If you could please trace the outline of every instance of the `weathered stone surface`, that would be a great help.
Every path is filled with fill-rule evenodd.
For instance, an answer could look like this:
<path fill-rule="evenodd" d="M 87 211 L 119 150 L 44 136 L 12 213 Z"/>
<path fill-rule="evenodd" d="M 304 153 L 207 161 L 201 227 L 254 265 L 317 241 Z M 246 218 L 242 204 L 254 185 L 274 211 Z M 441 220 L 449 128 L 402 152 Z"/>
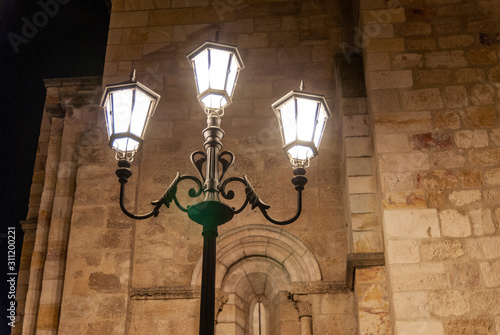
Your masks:
<path fill-rule="evenodd" d="M 404 88 L 413 86 L 413 80 L 412 75 L 410 70 L 400 70 L 396 71 L 371 71 L 368 76 L 368 86 L 379 89 L 398 88 Z"/>
<path fill-rule="evenodd" d="M 384 210 L 384 231 L 387 237 L 392 238 L 405 238 L 409 239 L 418 238 L 441 237 L 439 226 L 439 222 L 437 212 L 435 209 L 418 209 L 404 210 Z"/>
<path fill-rule="evenodd" d="M 449 196 L 449 198 L 450 202 L 456 206 L 462 206 L 481 200 L 481 192 L 478 190 L 466 190 L 462 191 L 453 191 Z"/>
<path fill-rule="evenodd" d="M 379 159 L 379 165 L 382 172 L 397 172 L 425 170 L 429 169 L 429 159 L 426 153 L 420 152 L 412 152 L 408 153 L 389 153 L 382 155 Z"/>
<path fill-rule="evenodd" d="M 459 177 L 460 180 L 463 188 L 475 188 L 480 187 L 484 185 L 484 180 L 481 171 L 472 169 L 462 169 L 464 170 L 460 170 Z"/>
<path fill-rule="evenodd" d="M 471 107 L 461 111 L 460 114 L 465 127 L 472 128 L 491 127 L 495 125 L 495 112 L 493 108 L 484 107 L 480 107 L 474 108 Z"/>
<path fill-rule="evenodd" d="M 120 281 L 117 275 L 113 274 L 107 274 L 100 272 L 95 272 L 90 274 L 89 278 L 89 282 L 88 284 L 90 289 L 100 292 L 120 292 L 122 288 Z"/>
<path fill-rule="evenodd" d="M 500 149 L 492 148 L 486 148 L 482 149 L 472 149 L 469 154 L 469 158 L 471 162 L 477 166 L 485 166 L 489 167 L 497 165 L 500 160 Z"/>
<path fill-rule="evenodd" d="M 454 49 L 463 48 L 469 46 L 473 43 L 474 43 L 474 37 L 471 35 L 457 35 L 453 36 L 439 37 L 439 46 L 444 49 Z"/>
<path fill-rule="evenodd" d="M 467 148 L 479 148 L 488 146 L 489 142 L 488 138 L 488 134 L 486 130 L 465 130 L 461 131 L 455 132 L 454 139 L 455 142 L 458 147 Z"/>
<path fill-rule="evenodd" d="M 446 290 L 444 291 L 439 291 L 430 293 L 429 298 L 429 302 L 431 313 L 441 317 L 456 316 L 460 316 L 465 314 L 470 311 L 470 301 L 468 295 L 462 291 L 452 290 Z"/>
<path fill-rule="evenodd" d="M 455 72 L 455 76 L 458 83 L 479 82 L 483 82 L 485 79 L 485 75 L 484 70 L 477 68 L 463 68 L 465 69 L 460 69 Z"/>
<path fill-rule="evenodd" d="M 486 235 L 494 233 L 496 229 L 492 217 L 491 210 L 486 208 L 479 209 L 470 211 L 470 216 L 475 236 L 479 236 Z"/>
<path fill-rule="evenodd" d="M 441 108 L 443 107 L 443 102 L 439 90 L 430 88 L 432 89 L 425 89 L 402 92 L 401 97 L 402 105 L 404 109 L 412 111 L 425 110 L 431 110 Z"/>
<path fill-rule="evenodd" d="M 424 71 L 418 71 L 416 77 L 416 83 L 423 86 L 431 85 L 435 85 L 442 84 L 440 85 L 448 84 L 451 80 L 451 72 L 447 70 L 426 70 Z"/>
<path fill-rule="evenodd" d="M 448 150 L 434 153 L 433 158 L 433 162 L 434 166 L 441 168 L 446 168 L 444 169 L 460 167 L 464 165 L 466 161 L 466 153 L 462 150 Z"/>
<path fill-rule="evenodd" d="M 430 311 L 428 299 L 426 292 L 397 292 L 393 294 L 394 307 L 394 311 L 397 319 L 421 319 L 430 317 Z"/>
<path fill-rule="evenodd" d="M 418 54 L 400 54 L 393 58 L 393 59 L 391 63 L 393 67 L 398 68 L 407 68 L 422 67 L 423 65 L 422 55 Z"/>
<path fill-rule="evenodd" d="M 433 68 L 444 66 L 445 67 L 455 68 L 460 67 L 464 67 L 467 65 L 467 61 L 464 55 L 464 51 L 447 51 L 445 52 L 433 52 L 425 54 L 426 62 L 426 66 Z"/>
<path fill-rule="evenodd" d="M 421 134 L 410 135 L 410 141 L 412 150 L 440 149 L 446 148 L 452 146 L 451 135 L 447 133 L 425 133 Z"/>
<path fill-rule="evenodd" d="M 458 187 L 459 184 L 457 175 L 451 171 L 443 170 L 434 170 L 424 173 L 417 173 L 417 187 L 422 188 L 440 189 L 449 188 L 453 188 Z"/>
<path fill-rule="evenodd" d="M 440 335 L 444 335 L 444 329 L 442 323 L 439 321 L 396 321 L 395 329 L 398 334 L 413 335 L 422 335 L 427 334 Z"/>
<path fill-rule="evenodd" d="M 393 288 L 393 292 L 416 291 L 428 290 L 447 289 L 447 281 L 445 268 L 442 263 L 430 263 L 426 264 L 422 263 L 420 264 L 393 264 L 391 267 L 391 280 Z"/>
<path fill-rule="evenodd" d="M 390 264 L 401 263 L 416 263 L 420 262 L 419 246 L 415 240 L 391 240 L 387 242 L 387 259 Z"/>
<path fill-rule="evenodd" d="M 481 276 L 483 279 L 487 287 L 499 287 L 500 285 L 500 261 L 496 261 L 494 262 L 481 262 L 480 264 Z"/>
<path fill-rule="evenodd" d="M 466 318 L 457 319 L 451 320 L 446 323 L 446 334 L 453 335 L 462 335 L 475 334 L 488 335 L 492 334 L 492 323 L 490 319 L 484 318 L 472 319 Z"/>
<path fill-rule="evenodd" d="M 425 195 L 423 191 L 419 191 L 415 192 L 408 192 L 386 193 L 383 194 L 382 204 L 385 209 L 391 209 L 404 208 L 408 209 L 415 208 L 426 208 L 427 206 Z"/>
<path fill-rule="evenodd" d="M 471 235 L 471 225 L 468 217 L 455 210 L 442 210 L 439 214 L 441 225 L 441 231 L 444 236 L 455 237 L 466 237 Z"/>
<path fill-rule="evenodd" d="M 412 112 L 410 113 L 403 113 L 399 114 L 389 113 L 377 113 L 374 117 L 374 125 L 376 133 L 396 133 L 401 132 L 412 133 L 430 131 L 432 130 L 432 120 L 429 112 Z"/>
<path fill-rule="evenodd" d="M 471 64 L 476 65 L 492 65 L 496 64 L 497 58 L 496 53 L 492 50 L 491 50 L 484 48 L 481 48 L 477 49 L 472 49 L 467 52 L 467 58 L 470 62 Z"/>
<path fill-rule="evenodd" d="M 456 129 L 460 128 L 460 118 L 458 113 L 453 111 L 436 111 L 432 113 L 432 118 L 434 129 L 438 130 L 447 129 Z"/>
<path fill-rule="evenodd" d="M 492 169 L 485 172 L 485 179 L 487 184 L 494 185 L 500 185 L 500 169 L 495 168 L 497 169 Z"/>
<path fill-rule="evenodd" d="M 449 86 L 444 89 L 444 102 L 445 106 L 450 108 L 465 107 L 468 105 L 468 100 L 466 88 L 463 86 Z"/>
<path fill-rule="evenodd" d="M 453 240 L 427 241 L 421 243 L 420 248 L 423 260 L 429 260 L 433 261 L 440 260 L 450 260 L 459 258 L 465 254 L 465 252 L 460 241 L 455 239 Z"/>

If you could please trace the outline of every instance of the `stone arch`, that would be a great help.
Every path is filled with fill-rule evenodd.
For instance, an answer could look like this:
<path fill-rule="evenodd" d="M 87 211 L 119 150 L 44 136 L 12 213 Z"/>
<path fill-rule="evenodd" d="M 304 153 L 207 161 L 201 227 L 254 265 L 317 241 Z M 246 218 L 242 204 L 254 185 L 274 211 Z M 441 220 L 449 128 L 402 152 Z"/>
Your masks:
<path fill-rule="evenodd" d="M 220 289 L 223 281 L 229 271 L 234 265 L 243 260 L 258 257 L 265 258 L 281 266 L 286 272 L 290 282 L 299 282 L 318 281 L 322 279 L 320 268 L 318 262 L 313 253 L 301 240 L 292 234 L 278 227 L 265 225 L 248 225 L 233 229 L 219 236 L 217 244 L 217 264 L 216 287 Z M 191 286 L 201 286 L 202 257 L 200 257 L 193 271 Z"/>

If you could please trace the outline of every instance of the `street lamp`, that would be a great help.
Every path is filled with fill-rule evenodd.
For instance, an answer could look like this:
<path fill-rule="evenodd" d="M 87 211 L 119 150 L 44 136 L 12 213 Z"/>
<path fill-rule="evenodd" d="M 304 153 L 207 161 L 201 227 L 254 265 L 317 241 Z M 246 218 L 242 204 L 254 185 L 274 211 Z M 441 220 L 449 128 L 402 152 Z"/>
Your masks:
<path fill-rule="evenodd" d="M 280 221 L 269 216 L 267 210 L 271 207 L 261 201 L 246 176 L 223 179 L 234 160 L 234 155 L 228 151 L 221 152 L 224 132 L 220 127 L 221 118 L 225 108 L 231 104 L 239 71 L 245 67 L 236 47 L 220 43 L 206 42 L 192 52 L 187 57 L 194 70 L 198 99 L 207 116 L 207 128 L 202 131 L 205 140 L 204 147 L 205 151 L 196 151 L 191 154 L 190 158 L 200 177 L 177 174 L 163 195 L 157 200 L 152 202 L 153 209 L 148 214 L 138 215 L 129 212 L 124 205 L 125 185 L 132 174 L 130 167 L 135 153 L 141 148 L 147 124 L 161 97 L 136 81 L 134 72 L 130 81 L 115 85 L 106 85 L 101 102 L 105 112 L 110 147 L 115 150 L 119 168 L 115 171 L 120 183 L 120 207 L 125 214 L 134 219 L 146 219 L 153 216 L 157 216 L 162 205 L 169 207 L 173 201 L 181 211 L 186 212 L 189 218 L 203 226 L 203 252 L 199 334 L 214 335 L 216 242 L 218 226 L 229 221 L 250 203 L 252 209 L 258 208 L 267 220 L 275 224 L 282 225 L 290 224 L 299 217 L 302 205 L 302 191 L 307 181 L 304 170 L 309 164 L 309 160 L 317 155 L 320 141 L 330 112 L 324 96 L 298 91 L 292 91 L 272 105 L 279 120 L 283 142 L 283 148 L 293 167 L 294 176 L 292 180 L 298 195 L 298 206 L 296 214 L 288 220 Z M 176 195 L 178 184 L 184 180 L 190 180 L 195 182 L 198 187 L 189 189 L 189 196 L 195 198 L 203 195 L 202 200 L 191 206 L 183 207 L 179 202 Z M 236 209 L 221 201 L 220 196 L 228 200 L 234 198 L 234 191 L 225 188 L 232 182 L 240 182 L 245 188 L 246 199 L 240 208 Z"/>

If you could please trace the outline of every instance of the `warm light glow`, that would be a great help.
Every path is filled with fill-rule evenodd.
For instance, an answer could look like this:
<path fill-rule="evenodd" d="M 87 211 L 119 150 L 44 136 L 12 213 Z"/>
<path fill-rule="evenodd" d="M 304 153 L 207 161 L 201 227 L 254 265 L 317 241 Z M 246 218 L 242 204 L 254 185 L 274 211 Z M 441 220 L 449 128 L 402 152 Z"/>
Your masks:
<path fill-rule="evenodd" d="M 284 149 L 291 162 L 295 167 L 308 165 L 310 159 L 316 156 L 327 119 L 330 115 L 330 112 L 323 96 L 297 91 L 293 91 L 272 105 L 279 120 L 281 129 Z"/>
<path fill-rule="evenodd" d="M 119 84 L 106 86 L 101 103 L 105 108 L 105 112 L 108 134 L 111 148 L 117 151 L 117 158 L 122 159 L 132 159 L 136 151 L 140 150 L 147 124 L 157 105 L 160 96 L 143 85 L 132 80 L 127 82 Z"/>
<path fill-rule="evenodd" d="M 206 42 L 201 46 L 187 56 L 194 70 L 195 78 L 198 94 L 198 98 L 203 108 L 216 111 L 227 107 L 231 102 L 239 71 L 244 67 L 240 56 L 236 47 L 218 43 Z"/>

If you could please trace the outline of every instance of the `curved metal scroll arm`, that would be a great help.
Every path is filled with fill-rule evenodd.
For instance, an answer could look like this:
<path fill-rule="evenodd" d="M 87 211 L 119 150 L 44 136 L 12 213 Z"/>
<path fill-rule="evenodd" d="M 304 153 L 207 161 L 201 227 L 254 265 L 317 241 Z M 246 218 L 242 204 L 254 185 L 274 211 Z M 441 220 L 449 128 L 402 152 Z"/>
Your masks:
<path fill-rule="evenodd" d="M 154 207 L 149 213 L 141 215 L 137 215 L 130 212 L 125 208 L 125 185 L 128 181 L 128 178 L 132 175 L 132 171 L 129 169 L 130 165 L 130 161 L 120 160 L 118 163 L 119 167 L 116 171 L 116 175 L 118 176 L 120 184 L 120 207 L 127 216 L 131 218 L 140 220 L 149 218 L 153 216 L 157 217 L 160 209 L 163 204 L 168 208 L 173 200 L 178 208 L 187 213 L 187 209 L 181 206 L 176 196 L 178 182 L 188 179 L 193 181 L 197 184 L 198 188 L 197 190 L 193 188 L 189 189 L 188 193 L 190 197 L 199 197 L 203 192 L 202 182 L 198 178 L 191 176 L 182 176 L 178 173 L 170 185 L 161 197 L 155 201 L 151 202 Z"/>
<path fill-rule="evenodd" d="M 225 188 L 228 183 L 235 181 L 242 183 L 245 187 L 246 200 L 242 206 L 238 210 L 234 210 L 234 214 L 238 214 L 250 203 L 253 210 L 257 207 L 268 221 L 274 224 L 281 225 L 287 225 L 297 220 L 301 213 L 302 205 L 302 193 L 304 186 L 307 182 L 307 178 L 305 176 L 305 169 L 301 168 L 298 168 L 293 171 L 295 176 L 292 180 L 293 183 L 297 192 L 297 212 L 292 218 L 282 221 L 272 218 L 267 212 L 270 206 L 261 201 L 255 190 L 250 183 L 246 175 L 242 178 L 236 177 L 228 178 L 221 186 L 221 195 L 227 199 L 234 199 L 234 191 L 230 190 L 226 193 Z"/>

